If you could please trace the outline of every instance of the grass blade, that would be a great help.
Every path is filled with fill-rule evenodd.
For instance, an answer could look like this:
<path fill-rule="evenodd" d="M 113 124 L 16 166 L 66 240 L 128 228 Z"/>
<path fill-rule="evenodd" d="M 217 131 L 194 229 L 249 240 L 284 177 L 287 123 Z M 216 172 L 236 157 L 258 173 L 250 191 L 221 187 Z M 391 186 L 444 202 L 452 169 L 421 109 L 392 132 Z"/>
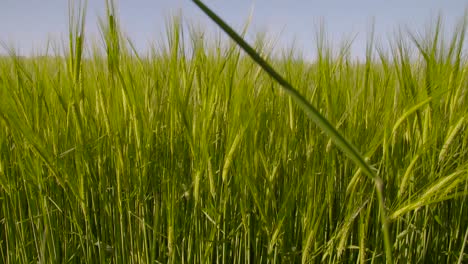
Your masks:
<path fill-rule="evenodd" d="M 387 262 L 392 263 L 391 246 L 386 218 L 383 194 L 383 181 L 377 175 L 372 167 L 365 161 L 363 157 L 350 142 L 348 142 L 334 126 L 316 109 L 283 77 L 264 59 L 238 34 L 218 16 L 205 5 L 201 1 L 193 0 L 194 3 L 220 27 L 264 70 L 274 79 L 278 82 L 286 93 L 295 101 L 313 122 L 323 130 L 348 157 L 352 160 L 370 177 L 375 181 L 381 208 L 381 215 L 384 232 L 384 240 L 386 251 Z"/>

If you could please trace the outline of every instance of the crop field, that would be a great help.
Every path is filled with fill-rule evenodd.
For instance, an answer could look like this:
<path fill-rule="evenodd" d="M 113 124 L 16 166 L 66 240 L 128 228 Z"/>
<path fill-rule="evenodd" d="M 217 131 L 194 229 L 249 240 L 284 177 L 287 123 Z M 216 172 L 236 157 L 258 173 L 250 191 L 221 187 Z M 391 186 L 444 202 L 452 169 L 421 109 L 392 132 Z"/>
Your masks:
<path fill-rule="evenodd" d="M 0 263 L 412 263 L 468 263 L 468 65 L 466 43 L 468 14 L 461 18 L 457 27 L 447 30 L 437 18 L 425 34 L 403 31 L 389 39 L 389 48 L 383 48 L 370 34 L 365 58 L 357 60 L 350 51 L 350 42 L 337 47 L 327 42 L 324 32 L 317 32 L 316 59 L 308 61 L 287 50 L 279 55 L 273 53 L 267 40 L 258 37 L 253 47 L 287 83 L 286 87 L 254 60 L 235 41 L 209 39 L 176 17 L 167 25 L 167 35 L 147 54 L 139 54 L 122 32 L 111 5 L 101 26 L 102 46 L 92 45 L 85 39 L 84 10 L 70 13 L 70 30 L 65 52 L 34 57 L 20 57 L 10 48 L 8 56 L 0 57 Z"/>

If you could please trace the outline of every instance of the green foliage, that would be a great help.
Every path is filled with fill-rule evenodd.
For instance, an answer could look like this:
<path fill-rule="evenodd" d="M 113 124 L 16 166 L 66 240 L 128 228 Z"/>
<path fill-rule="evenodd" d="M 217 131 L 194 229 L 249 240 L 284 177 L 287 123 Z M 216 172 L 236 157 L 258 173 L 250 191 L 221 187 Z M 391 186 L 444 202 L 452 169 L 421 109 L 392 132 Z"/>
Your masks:
<path fill-rule="evenodd" d="M 467 261 L 468 213 L 466 198 L 468 191 L 468 137 L 466 132 L 468 84 L 468 65 L 465 52 L 466 15 L 447 42 L 439 20 L 434 31 L 425 36 L 402 33 L 392 41 L 392 49 L 386 52 L 370 39 L 365 64 L 352 60 L 347 42 L 336 53 L 319 39 L 317 44 L 318 58 L 313 64 L 294 57 L 292 53 L 274 61 L 275 68 L 324 122 L 350 143 L 363 161 L 356 163 L 339 143 L 336 149 L 326 132 L 283 90 L 233 43 L 214 43 L 194 28 L 186 29 L 179 17 L 168 26 L 166 43 L 147 56 L 136 54 L 132 44 L 121 32 L 114 7 L 109 0 L 107 18 L 100 20 L 104 49 L 86 46 L 83 7 L 71 11 L 69 47 L 66 57 L 18 58 L 12 49 L 10 57 L 0 59 L 0 262 L 5 263 L 288 263 L 381 263 L 388 259 L 382 231 L 381 208 L 387 212 L 390 253 L 396 263 L 462 263 Z M 269 54 L 268 45 L 259 37 L 255 46 L 261 54 Z M 366 177 L 366 164 L 371 164 L 373 177 Z M 387 208 L 380 207 L 378 190 Z"/>

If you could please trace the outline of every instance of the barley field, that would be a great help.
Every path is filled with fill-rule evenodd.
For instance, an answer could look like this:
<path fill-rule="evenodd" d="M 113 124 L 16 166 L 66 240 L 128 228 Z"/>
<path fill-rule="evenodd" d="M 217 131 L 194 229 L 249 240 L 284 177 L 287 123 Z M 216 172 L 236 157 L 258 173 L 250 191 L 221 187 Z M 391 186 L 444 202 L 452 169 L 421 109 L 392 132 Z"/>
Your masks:
<path fill-rule="evenodd" d="M 146 54 L 140 54 L 122 32 L 111 5 L 102 26 L 102 46 L 92 45 L 85 40 L 84 10 L 73 10 L 65 52 L 33 57 L 20 57 L 9 47 L 9 55 L 0 58 L 0 263 L 415 263 L 468 263 L 468 65 L 466 43 L 468 14 L 461 18 L 457 28 L 443 30 L 442 18 L 436 19 L 425 34 L 402 31 L 389 40 L 389 48 L 384 48 L 370 36 L 365 59 L 358 60 L 351 54 L 349 42 L 333 49 L 321 33 L 317 33 L 316 60 L 310 61 L 294 55 L 293 50 L 274 55 L 267 39 L 258 38 L 253 47 L 286 82 L 286 86 L 268 73 L 233 41 L 216 41 L 185 25 L 179 16 L 167 25 L 167 34 Z"/>

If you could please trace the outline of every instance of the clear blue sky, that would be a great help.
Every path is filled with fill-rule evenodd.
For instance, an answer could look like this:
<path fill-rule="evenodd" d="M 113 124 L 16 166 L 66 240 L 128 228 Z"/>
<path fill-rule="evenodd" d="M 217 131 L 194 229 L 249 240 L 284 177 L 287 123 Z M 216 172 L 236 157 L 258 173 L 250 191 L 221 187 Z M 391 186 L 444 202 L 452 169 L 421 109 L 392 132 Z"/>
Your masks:
<path fill-rule="evenodd" d="M 306 56 L 313 56 L 315 31 L 321 20 L 325 22 L 328 35 L 333 42 L 337 43 L 344 38 L 350 38 L 358 34 L 353 46 L 353 51 L 356 56 L 362 55 L 365 49 L 366 35 L 374 17 L 377 38 L 384 42 L 400 26 L 406 26 L 415 31 L 423 32 L 439 13 L 443 14 L 445 27 L 451 28 L 463 15 L 468 5 L 467 0 L 339 0 L 318 1 L 296 0 L 239 0 L 235 1 L 219 0 L 205 0 L 205 3 L 238 29 L 244 24 L 253 7 L 253 19 L 248 34 L 251 38 L 258 31 L 267 32 L 270 37 L 279 37 L 279 47 L 289 47 L 295 38 L 297 47 L 303 50 Z M 21 54 L 29 54 L 43 50 L 48 38 L 60 43 L 67 38 L 68 20 L 68 0 L 0 0 L 0 40 L 18 49 Z M 202 25 L 205 30 L 213 32 L 217 29 L 190 0 L 116 0 L 123 31 L 135 42 L 139 50 L 144 51 L 150 42 L 163 39 L 165 23 L 171 15 L 181 13 L 185 22 Z M 105 15 L 105 0 L 88 0 L 86 32 L 90 35 L 99 38 L 97 17 Z"/>

